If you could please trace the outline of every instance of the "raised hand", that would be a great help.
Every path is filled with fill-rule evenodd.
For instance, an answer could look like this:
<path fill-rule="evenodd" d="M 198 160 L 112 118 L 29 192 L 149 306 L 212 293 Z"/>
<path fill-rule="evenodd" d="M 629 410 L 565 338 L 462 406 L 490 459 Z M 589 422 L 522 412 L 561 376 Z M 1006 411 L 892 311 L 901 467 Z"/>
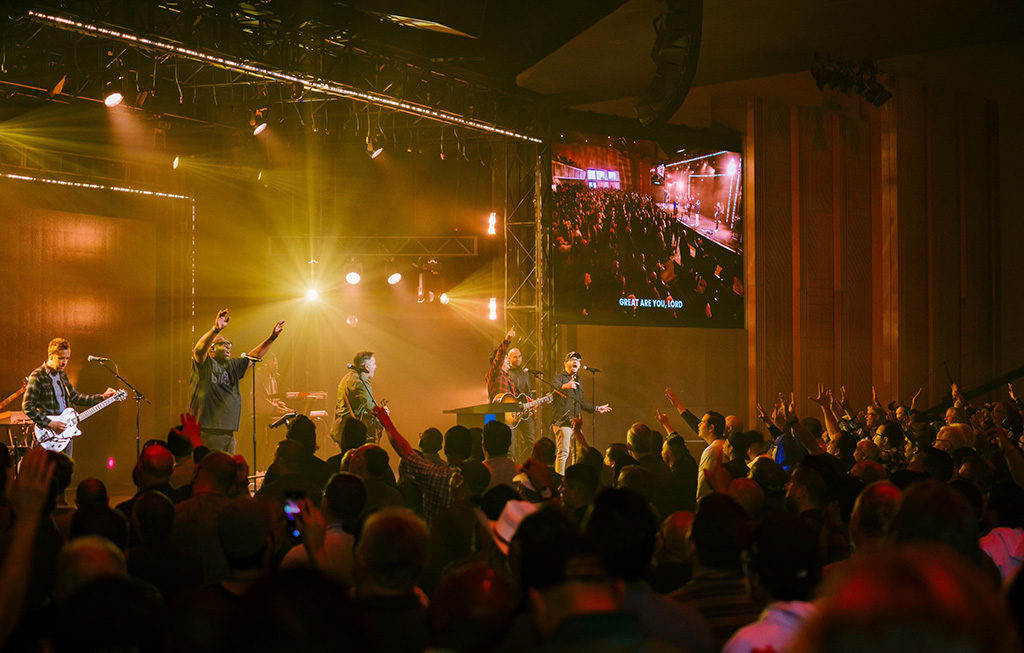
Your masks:
<path fill-rule="evenodd" d="M 230 320 L 229 313 L 228 309 L 223 309 L 218 312 L 214 325 L 214 330 L 219 331 L 224 329 L 227 325 Z"/>
<path fill-rule="evenodd" d="M 180 415 L 181 426 L 173 429 L 175 433 L 187 440 L 192 444 L 193 448 L 197 448 L 202 445 L 200 429 L 200 423 L 194 416 L 189 413 L 184 413 Z"/>
<path fill-rule="evenodd" d="M 394 426 L 391 420 L 390 414 L 387 408 L 381 405 L 376 405 L 371 410 L 374 416 L 380 421 L 383 426 L 389 430 L 393 430 Z"/>
<path fill-rule="evenodd" d="M 656 409 L 656 419 L 667 431 L 671 432 L 671 427 L 668 416 L 660 411 L 661 410 Z"/>
<path fill-rule="evenodd" d="M 35 447 L 27 452 L 22 460 L 17 477 L 12 473 L 8 477 L 6 492 L 16 517 L 23 519 L 32 519 L 40 517 L 48 497 L 55 464 L 49 460 L 46 450 L 40 447 Z"/>
<path fill-rule="evenodd" d="M 672 388 L 668 387 L 665 391 L 665 395 L 677 410 L 681 413 L 685 411 L 685 407 L 681 403 Z"/>
<path fill-rule="evenodd" d="M 1007 385 L 1010 399 L 1016 403 L 1017 399 L 1014 393 L 1014 391 L 1012 383 L 1008 383 Z"/>
<path fill-rule="evenodd" d="M 830 402 L 831 396 L 825 392 L 824 383 L 818 383 L 817 392 L 817 397 L 809 397 L 809 399 L 823 408 L 827 407 Z"/>
<path fill-rule="evenodd" d="M 285 324 L 284 320 L 277 322 L 272 331 L 271 338 L 275 339 L 279 336 L 282 331 Z"/>
<path fill-rule="evenodd" d="M 878 399 L 876 389 L 873 385 L 871 390 L 872 394 L 872 404 L 876 405 L 880 405 Z"/>
<path fill-rule="evenodd" d="M 600 413 L 606 413 L 612 410 L 609 404 L 600 405 L 595 407 L 595 412 Z"/>
<path fill-rule="evenodd" d="M 514 326 L 510 328 L 505 337 L 505 339 L 511 341 L 515 336 L 515 328 Z"/>
<path fill-rule="evenodd" d="M 795 392 L 791 392 L 791 397 L 786 409 L 786 415 L 787 419 L 791 421 L 796 418 L 795 407 Z"/>
<path fill-rule="evenodd" d="M 756 406 L 758 417 L 761 421 L 767 424 L 771 421 L 760 403 L 757 403 Z"/>
<path fill-rule="evenodd" d="M 840 391 L 840 396 L 838 400 L 838 403 L 841 408 L 849 414 L 850 409 L 849 402 L 846 391 L 845 386 L 841 384 Z"/>

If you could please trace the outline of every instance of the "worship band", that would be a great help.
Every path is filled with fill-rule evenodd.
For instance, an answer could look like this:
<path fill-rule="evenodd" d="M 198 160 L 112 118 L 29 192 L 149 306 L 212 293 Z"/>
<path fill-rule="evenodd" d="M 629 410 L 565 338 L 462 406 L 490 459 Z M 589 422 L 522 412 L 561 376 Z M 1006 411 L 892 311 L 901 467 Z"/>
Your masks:
<path fill-rule="evenodd" d="M 241 382 L 251 365 L 267 358 L 268 375 L 261 387 L 260 413 L 287 421 L 296 415 L 283 401 L 276 358 L 268 358 L 272 346 L 283 331 L 284 320 L 275 324 L 269 336 L 254 348 L 236 358 L 232 357 L 233 342 L 223 334 L 231 319 L 227 308 L 217 313 L 212 327 L 200 337 L 192 351 L 188 413 L 197 420 L 203 446 L 212 451 L 222 451 L 234 456 L 243 405 Z M 511 402 L 510 412 L 496 416 L 508 422 L 513 434 L 511 458 L 520 466 L 531 457 L 537 440 L 535 418 L 536 409 L 523 409 L 524 404 L 534 403 L 530 372 L 524 365 L 524 356 L 519 348 L 510 347 L 516 332 L 513 326 L 491 355 L 485 380 L 488 402 Z M 59 418 L 71 406 L 94 406 L 116 394 L 117 390 L 108 387 L 102 394 L 79 394 L 64 372 L 72 353 L 69 342 L 59 336 L 49 343 L 46 362 L 29 376 L 22 409 L 39 430 L 62 433 L 67 425 Z M 355 354 L 339 386 L 330 437 L 341 446 L 346 423 L 352 420 L 361 422 L 374 442 L 379 442 L 385 429 L 375 411 L 381 404 L 374 397 L 372 383 L 377 366 L 376 356 L 370 351 L 360 351 Z M 557 450 L 555 469 L 560 475 L 567 466 L 573 441 L 572 421 L 583 412 L 604 413 L 611 410 L 608 404 L 596 405 L 584 399 L 582 385 L 578 377 L 582 356 L 575 351 L 565 355 L 564 370 L 554 377 L 547 402 L 553 403 L 550 427 Z M 73 449 L 73 437 L 61 449 L 70 456 Z"/>

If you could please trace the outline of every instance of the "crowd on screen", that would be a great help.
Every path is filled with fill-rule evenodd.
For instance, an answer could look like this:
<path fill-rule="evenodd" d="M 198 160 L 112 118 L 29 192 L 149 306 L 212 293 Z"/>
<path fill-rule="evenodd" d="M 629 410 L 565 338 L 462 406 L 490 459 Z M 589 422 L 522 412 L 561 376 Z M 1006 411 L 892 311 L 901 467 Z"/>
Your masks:
<path fill-rule="evenodd" d="M 1024 615 L 1024 465 L 1021 404 L 1010 387 L 1008 400 L 972 405 L 953 386 L 949 410 L 934 414 L 873 399 L 862 411 L 852 407 L 843 390 L 817 387 L 815 414 L 797 415 L 793 395 L 760 412 L 761 429 L 748 429 L 738 417 L 711 410 L 695 415 L 670 388 L 663 399 L 667 412 L 644 416 L 625 433 L 600 435 L 616 442 L 600 452 L 587 442 L 579 422 L 575 422 L 576 458 L 560 477 L 554 470 L 554 442 L 542 437 L 524 466 L 508 459 L 512 433 L 504 423 L 403 434 L 405 416 L 376 409 L 392 452 L 368 440 L 365 424 L 351 419 L 341 431 L 341 456 L 319 457 L 313 420 L 294 417 L 259 488 L 252 495 L 246 459 L 203 448 L 197 422 L 189 418 L 143 448 L 132 475 L 138 493 L 113 507 L 101 480 L 76 478 L 72 458 L 36 448 L 25 454 L 16 479 L 7 454 L 0 463 L 5 489 L 0 505 L 0 641 L 7 650 L 248 651 L 712 651 L 1019 651 L 1019 625 Z M 298 510 L 289 523 L 283 506 L 291 500 Z M 685 440 L 701 444 L 693 456 Z"/>
<path fill-rule="evenodd" d="M 682 220 L 659 207 L 651 197 L 634 191 L 588 188 L 582 185 L 562 184 L 553 194 L 553 230 L 556 300 L 562 319 L 579 323 L 638 322 L 673 324 L 732 325 L 742 324 L 741 256 L 717 244 L 684 225 Z M 656 300 L 660 302 L 646 308 L 635 300 Z"/>

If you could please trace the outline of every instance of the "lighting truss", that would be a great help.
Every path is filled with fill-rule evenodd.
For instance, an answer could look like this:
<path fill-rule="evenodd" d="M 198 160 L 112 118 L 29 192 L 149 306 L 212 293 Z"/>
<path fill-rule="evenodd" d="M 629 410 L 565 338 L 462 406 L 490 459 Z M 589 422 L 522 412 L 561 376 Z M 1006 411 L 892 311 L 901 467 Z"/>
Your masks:
<path fill-rule="evenodd" d="M 259 79 L 297 85 L 303 88 L 326 96 L 351 99 L 439 122 L 533 143 L 542 143 L 541 139 L 487 122 L 465 117 L 460 114 L 406 101 L 383 93 L 367 91 L 328 80 L 320 79 L 303 73 L 272 70 L 260 64 L 193 49 L 120 30 L 92 24 L 66 17 L 30 10 L 28 16 L 38 22 L 65 30 L 100 38 L 107 38 L 143 49 L 181 57 L 204 64 L 238 72 Z"/>

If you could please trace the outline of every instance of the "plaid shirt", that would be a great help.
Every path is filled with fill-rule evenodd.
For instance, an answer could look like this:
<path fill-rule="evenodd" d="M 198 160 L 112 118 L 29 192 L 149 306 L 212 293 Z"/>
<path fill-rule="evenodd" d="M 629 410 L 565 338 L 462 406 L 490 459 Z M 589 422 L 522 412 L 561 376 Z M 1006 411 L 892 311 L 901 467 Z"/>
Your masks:
<path fill-rule="evenodd" d="M 485 377 L 488 394 L 488 399 L 492 400 L 503 393 L 518 394 L 514 383 L 509 374 L 501 369 L 508 351 L 510 340 L 506 338 L 499 346 L 495 353 L 490 368 Z"/>
<path fill-rule="evenodd" d="M 51 421 L 49 417 L 61 413 L 59 403 L 54 390 L 51 371 L 47 366 L 43 365 L 31 373 L 23 399 L 22 411 L 40 427 L 47 428 Z M 90 406 L 100 403 L 103 399 L 102 395 L 85 395 L 78 393 L 70 382 L 65 372 L 59 370 L 58 374 L 62 388 L 66 389 L 66 402 L 67 406 L 77 405 Z"/>
<path fill-rule="evenodd" d="M 434 463 L 425 459 L 420 452 L 413 450 L 403 458 L 400 464 L 400 474 L 412 479 L 422 493 L 424 518 L 428 526 L 432 524 L 433 520 L 439 512 L 448 507 L 451 502 L 449 482 L 453 468 L 446 463 Z"/>

